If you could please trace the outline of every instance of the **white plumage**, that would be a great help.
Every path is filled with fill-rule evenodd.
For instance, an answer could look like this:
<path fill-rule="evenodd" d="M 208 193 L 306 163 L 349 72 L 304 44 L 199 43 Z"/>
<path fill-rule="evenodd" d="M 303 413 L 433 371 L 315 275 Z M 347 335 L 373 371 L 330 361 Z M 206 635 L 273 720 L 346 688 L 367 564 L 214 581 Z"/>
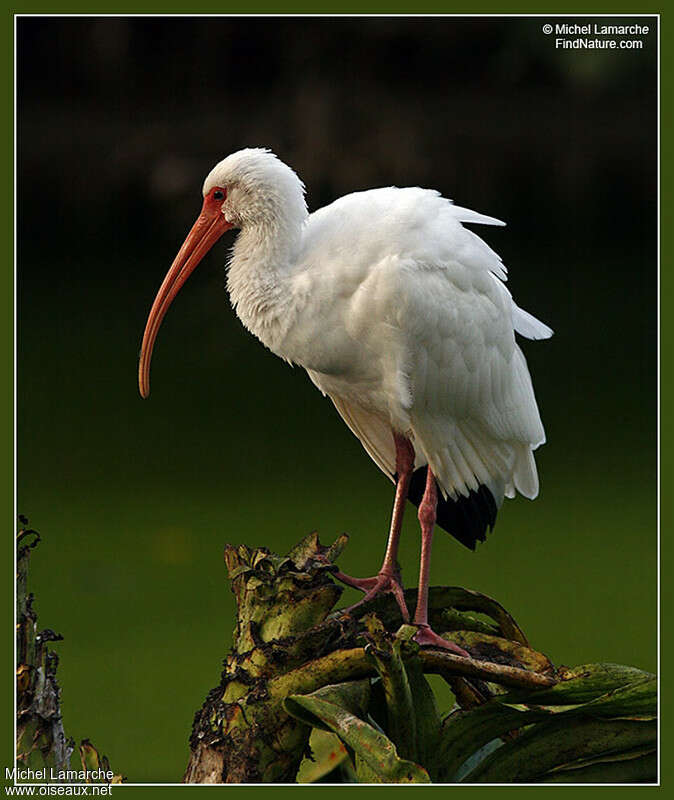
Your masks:
<path fill-rule="evenodd" d="M 274 183 L 276 195 L 265 211 L 263 232 L 248 237 L 245 227 L 236 241 L 227 284 L 233 304 L 246 327 L 276 354 L 305 368 L 315 385 L 333 400 L 336 408 L 378 466 L 393 479 L 396 455 L 390 428 L 409 434 L 415 445 L 417 467 L 429 462 L 445 495 L 456 496 L 485 483 L 499 503 L 516 490 L 533 499 L 539 488 L 532 452 L 545 438 L 526 363 L 514 337 L 514 330 L 529 338 L 546 338 L 551 329 L 517 307 L 503 282 L 508 275 L 500 257 L 462 222 L 503 226 L 501 221 L 454 205 L 435 191 L 416 188 L 384 188 L 350 194 L 307 216 L 299 179 L 270 153 L 250 149 L 229 157 L 215 167 L 204 183 L 204 196 L 214 186 L 232 186 L 232 176 L 250 173 L 258 188 Z M 225 203 L 224 213 L 240 204 L 236 188 Z M 271 249 L 268 240 L 276 234 L 284 239 Z"/>
<path fill-rule="evenodd" d="M 308 215 L 303 185 L 295 173 L 268 151 L 248 148 L 221 161 L 205 179 L 201 229 L 191 233 L 157 297 L 147 327 L 140 367 L 141 393 L 149 393 L 149 360 L 159 324 L 174 295 L 211 244 L 229 227 L 240 227 L 229 265 L 227 283 L 231 301 L 244 325 L 279 357 L 305 368 L 313 382 L 330 400 L 379 468 L 392 479 L 398 471 L 395 431 L 413 444 L 415 469 L 428 464 L 445 500 L 455 500 L 486 485 L 498 506 L 517 491 L 531 499 L 538 494 L 538 478 L 532 451 L 546 440 L 526 362 L 515 338 L 515 331 L 530 339 L 547 338 L 553 331 L 515 304 L 504 283 L 508 274 L 499 256 L 478 236 L 462 224 L 503 225 L 499 220 L 459 207 L 430 189 L 389 187 L 350 194 Z M 205 244 L 198 242 L 209 225 Z"/>

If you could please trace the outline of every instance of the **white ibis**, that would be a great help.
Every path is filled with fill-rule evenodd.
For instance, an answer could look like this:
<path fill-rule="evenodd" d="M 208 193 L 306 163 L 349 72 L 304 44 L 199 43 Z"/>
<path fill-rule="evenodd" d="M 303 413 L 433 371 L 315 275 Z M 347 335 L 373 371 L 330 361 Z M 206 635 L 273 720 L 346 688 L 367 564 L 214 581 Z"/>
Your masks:
<path fill-rule="evenodd" d="M 276 355 L 305 368 L 311 380 L 330 400 L 376 464 L 396 485 L 390 532 L 383 563 L 376 577 L 359 579 L 336 573 L 341 580 L 366 592 L 361 603 L 384 591 L 394 593 L 405 621 L 409 621 L 396 558 L 406 499 L 416 503 L 422 534 L 415 640 L 422 645 L 440 646 L 467 655 L 461 648 L 437 635 L 428 624 L 428 586 L 432 536 L 436 522 L 471 550 L 492 529 L 503 498 L 520 494 L 533 499 L 539 491 L 533 450 L 546 441 L 526 361 L 515 339 L 515 332 L 533 340 L 550 337 L 552 330 L 516 305 L 504 284 L 507 272 L 499 256 L 462 222 L 502 226 L 501 221 L 455 205 L 437 192 L 419 188 L 382 188 L 350 194 L 309 215 L 303 185 L 296 173 L 266 149 L 244 149 L 221 160 L 204 180 L 202 209 L 163 282 L 149 314 L 139 362 L 139 389 L 145 399 L 149 394 L 150 359 L 160 324 L 176 294 L 213 244 L 230 228 L 239 228 L 228 269 L 227 289 L 242 324 Z"/>

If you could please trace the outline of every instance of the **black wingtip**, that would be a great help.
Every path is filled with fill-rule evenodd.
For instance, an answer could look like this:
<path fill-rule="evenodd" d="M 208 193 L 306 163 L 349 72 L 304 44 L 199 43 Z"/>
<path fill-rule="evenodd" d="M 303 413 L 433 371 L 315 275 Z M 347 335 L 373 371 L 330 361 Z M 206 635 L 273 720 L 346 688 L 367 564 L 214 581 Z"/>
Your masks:
<path fill-rule="evenodd" d="M 444 499 L 439 492 L 436 523 L 466 547 L 474 551 L 478 541 L 482 542 L 486 540 L 487 530 L 493 530 L 496 520 L 498 509 L 491 491 L 484 485 L 480 485 L 477 490 L 470 490 L 468 496 L 459 495 L 457 499 Z M 422 499 L 426 483 L 427 465 L 414 471 L 411 481 L 408 495 L 409 499 L 417 508 Z"/>

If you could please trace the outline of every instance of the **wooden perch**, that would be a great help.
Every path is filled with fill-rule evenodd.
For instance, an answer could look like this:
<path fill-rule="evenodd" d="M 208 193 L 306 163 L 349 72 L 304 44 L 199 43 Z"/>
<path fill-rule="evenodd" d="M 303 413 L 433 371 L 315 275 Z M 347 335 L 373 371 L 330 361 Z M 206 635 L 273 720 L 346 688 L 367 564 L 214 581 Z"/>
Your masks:
<path fill-rule="evenodd" d="M 498 783 L 575 782 L 606 783 L 653 782 L 657 775 L 657 677 L 635 667 L 606 663 L 555 668 L 545 655 L 533 649 L 512 616 L 492 598 L 458 587 L 435 587 L 430 590 L 429 609 L 434 628 L 461 646 L 471 657 L 420 646 L 413 640 L 417 627 L 402 623 L 395 598 L 384 595 L 347 613 L 333 610 L 343 591 L 332 579 L 333 563 L 346 543 L 345 535 L 325 548 L 312 533 L 283 557 L 262 548 L 226 546 L 225 560 L 237 606 L 236 628 L 221 678 L 195 716 L 190 742 L 191 754 L 183 781 L 199 783 L 290 783 L 325 779 L 353 783 Z M 26 527 L 17 535 L 17 761 L 21 767 L 65 774 L 54 781 L 75 781 L 80 772 L 69 769 L 75 742 L 65 736 L 60 713 L 60 692 L 56 679 L 57 658 L 47 644 L 61 638 L 49 630 L 38 631 L 32 596 L 26 592 L 29 556 L 40 537 Z M 85 782 L 121 782 L 87 739 L 78 748 Z M 441 715 L 427 673 L 440 674 L 450 685 L 457 704 Z M 407 604 L 416 602 L 413 589 L 406 591 Z"/>
<path fill-rule="evenodd" d="M 225 559 L 237 605 L 237 619 L 232 649 L 227 657 L 219 685 L 212 690 L 195 718 L 191 739 L 191 755 L 184 779 L 185 783 L 294 782 L 301 760 L 308 749 L 310 728 L 287 713 L 283 703 L 289 696 L 308 694 L 328 685 L 374 677 L 378 674 L 368 650 L 373 641 L 367 626 L 366 612 L 373 613 L 389 639 L 408 639 L 415 629 L 405 626 L 396 632 L 401 621 L 392 598 L 380 598 L 349 615 L 331 613 L 343 590 L 331 580 L 332 563 L 346 543 L 346 537 L 340 537 L 331 548 L 323 547 L 315 534 L 309 535 L 284 558 L 261 548 L 226 545 Z M 458 642 L 456 624 L 463 624 L 462 646 L 480 657 L 467 659 L 442 651 L 422 649 L 407 640 L 406 646 L 414 650 L 423 671 L 458 680 L 473 679 L 509 687 L 533 689 L 555 685 L 554 669 L 546 657 L 528 648 L 526 638 L 512 618 L 499 604 L 483 595 L 456 587 L 442 587 L 431 590 L 430 605 L 433 618 L 452 624 L 451 636 Z M 488 615 L 494 621 L 489 624 L 467 614 L 471 611 Z M 497 655 L 499 664 L 483 660 L 489 652 Z"/>

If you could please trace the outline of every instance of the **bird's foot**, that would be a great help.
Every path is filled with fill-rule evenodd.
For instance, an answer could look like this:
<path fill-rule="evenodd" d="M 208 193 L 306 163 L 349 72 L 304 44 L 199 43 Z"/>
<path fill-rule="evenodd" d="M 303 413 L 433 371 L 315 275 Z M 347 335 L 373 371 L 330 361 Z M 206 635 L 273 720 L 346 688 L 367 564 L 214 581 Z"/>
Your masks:
<path fill-rule="evenodd" d="M 412 638 L 418 644 L 422 646 L 429 646 L 444 649 L 464 657 L 471 658 L 470 653 L 454 643 L 443 638 L 434 632 L 428 624 L 417 624 L 418 631 Z"/>
<path fill-rule="evenodd" d="M 393 594 L 399 606 L 404 621 L 409 622 L 410 617 L 404 597 L 404 592 L 399 575 L 386 572 L 381 572 L 376 576 L 365 578 L 355 578 L 338 571 L 333 573 L 333 576 L 342 582 L 365 593 L 362 599 L 348 608 L 344 609 L 344 613 L 348 613 L 379 595 L 388 592 Z"/>

